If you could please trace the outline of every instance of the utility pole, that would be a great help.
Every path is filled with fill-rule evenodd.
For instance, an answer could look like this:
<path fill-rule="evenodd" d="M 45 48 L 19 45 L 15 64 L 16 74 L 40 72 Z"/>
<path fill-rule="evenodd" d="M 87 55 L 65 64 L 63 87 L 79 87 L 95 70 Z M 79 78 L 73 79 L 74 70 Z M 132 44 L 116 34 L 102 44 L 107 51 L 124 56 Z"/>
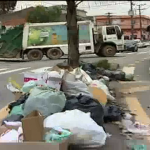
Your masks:
<path fill-rule="evenodd" d="M 133 39 L 134 33 L 134 27 L 133 14 L 134 16 L 133 11 L 133 2 L 131 0 L 130 3 L 131 9 L 130 7 L 131 11 L 130 9 L 131 13 L 131 41 Z"/>
<path fill-rule="evenodd" d="M 147 5 L 145 4 L 141 4 L 139 5 L 138 6 L 139 13 L 140 25 L 140 35 L 141 41 L 143 39 L 142 32 L 142 21 L 141 14 L 141 10 L 145 10 L 140 8 L 142 7 L 141 6 Z"/>
<path fill-rule="evenodd" d="M 106 13 L 108 20 L 108 24 L 111 25 L 112 24 L 111 21 L 111 16 L 112 18 L 111 14 L 113 14 L 109 12 L 107 13 Z"/>

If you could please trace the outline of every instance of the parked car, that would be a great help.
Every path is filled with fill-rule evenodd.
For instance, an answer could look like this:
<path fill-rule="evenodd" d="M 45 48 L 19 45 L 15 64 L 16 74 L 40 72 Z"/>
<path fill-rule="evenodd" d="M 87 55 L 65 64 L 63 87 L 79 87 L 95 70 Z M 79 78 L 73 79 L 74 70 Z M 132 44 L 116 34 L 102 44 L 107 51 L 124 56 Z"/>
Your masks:
<path fill-rule="evenodd" d="M 138 47 L 136 42 L 133 40 L 125 40 L 125 50 L 128 51 L 137 52 L 138 51 Z"/>
<path fill-rule="evenodd" d="M 146 47 L 150 46 L 150 42 L 143 42 L 145 46 Z"/>
<path fill-rule="evenodd" d="M 135 39 L 137 40 L 133 40 L 137 43 L 138 48 L 143 48 L 147 47 L 144 43 L 143 41 L 142 43 L 140 39 Z"/>

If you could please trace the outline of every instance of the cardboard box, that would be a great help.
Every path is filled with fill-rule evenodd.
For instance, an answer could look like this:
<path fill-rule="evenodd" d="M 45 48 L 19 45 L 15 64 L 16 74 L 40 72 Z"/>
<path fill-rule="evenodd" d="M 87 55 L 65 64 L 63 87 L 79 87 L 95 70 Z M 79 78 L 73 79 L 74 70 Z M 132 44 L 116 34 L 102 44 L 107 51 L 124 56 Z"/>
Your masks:
<path fill-rule="evenodd" d="M 33 112 L 29 114 L 29 115 L 22 119 L 22 124 L 24 136 L 24 141 L 31 141 L 29 142 L 33 141 L 31 142 L 36 141 L 43 141 L 44 129 L 43 125 L 44 117 L 37 111 L 33 111 Z"/>

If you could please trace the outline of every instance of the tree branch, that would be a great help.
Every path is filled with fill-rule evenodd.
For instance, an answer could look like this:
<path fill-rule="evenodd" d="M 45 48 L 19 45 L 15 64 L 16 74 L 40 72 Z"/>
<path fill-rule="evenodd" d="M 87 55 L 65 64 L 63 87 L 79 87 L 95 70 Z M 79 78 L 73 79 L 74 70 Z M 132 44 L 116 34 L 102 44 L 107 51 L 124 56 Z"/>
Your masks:
<path fill-rule="evenodd" d="M 76 2 L 76 7 L 81 3 L 84 1 L 82 0 L 78 2 Z"/>

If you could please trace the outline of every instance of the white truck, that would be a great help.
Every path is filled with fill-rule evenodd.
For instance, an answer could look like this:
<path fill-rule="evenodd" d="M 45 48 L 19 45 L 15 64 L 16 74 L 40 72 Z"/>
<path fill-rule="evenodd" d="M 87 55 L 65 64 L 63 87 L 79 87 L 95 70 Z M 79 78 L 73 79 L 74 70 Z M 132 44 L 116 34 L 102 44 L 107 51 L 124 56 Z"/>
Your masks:
<path fill-rule="evenodd" d="M 29 24 L 31 23 L 26 23 L 23 27 L 16 29 L 17 27 L 6 32 L 5 34 L 1 36 L 0 43 L 0 57 L 3 58 L 23 58 L 24 60 L 24 55 L 27 55 L 27 58 L 32 61 L 33 60 L 41 60 L 45 54 L 49 59 L 58 59 L 62 57 L 63 55 L 67 55 L 68 54 L 68 50 L 67 31 L 66 22 L 56 22 L 54 23 L 37 23 Z M 118 51 L 123 51 L 124 49 L 124 36 L 122 31 L 120 27 L 116 25 L 104 26 L 99 27 L 95 28 L 94 27 L 93 23 L 90 21 L 80 21 L 78 22 L 79 28 L 79 52 L 81 55 L 84 54 L 96 54 L 99 56 L 103 56 L 107 57 L 114 56 L 117 52 Z M 14 37 L 14 34 L 12 34 L 16 32 L 16 36 Z M 11 30 L 15 30 L 14 32 L 12 31 Z"/>

